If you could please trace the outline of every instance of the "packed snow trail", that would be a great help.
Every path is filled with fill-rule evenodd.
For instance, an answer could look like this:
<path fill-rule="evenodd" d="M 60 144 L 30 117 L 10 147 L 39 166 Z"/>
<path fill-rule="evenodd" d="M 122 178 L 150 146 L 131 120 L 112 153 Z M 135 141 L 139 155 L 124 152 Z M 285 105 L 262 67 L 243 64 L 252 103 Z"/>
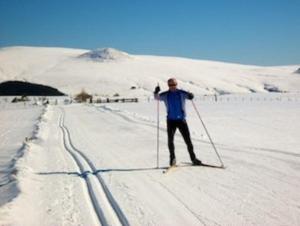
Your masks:
<path fill-rule="evenodd" d="M 101 167 L 98 167 L 94 172 L 96 171 L 97 175 L 102 175 L 104 180 L 107 179 L 107 176 L 116 172 L 121 175 L 123 174 L 127 174 L 126 181 L 130 184 L 134 186 L 134 190 L 138 189 L 140 194 L 144 194 L 142 200 L 136 200 L 127 193 L 125 188 L 121 188 L 123 195 L 135 202 L 121 209 L 124 209 L 125 214 L 133 225 L 142 225 L 146 224 L 155 225 L 159 224 L 164 225 L 172 225 L 177 224 L 181 225 L 186 223 L 189 225 L 204 225 L 194 213 L 185 208 L 178 200 L 174 199 L 174 196 L 159 183 L 154 178 L 151 174 L 146 172 L 155 172 L 160 173 L 162 169 L 157 169 L 150 164 L 141 165 L 141 167 L 131 168 L 133 167 L 123 168 L 118 167 L 112 168 L 108 168 L 107 165 L 114 165 L 118 162 L 113 160 L 116 157 L 113 155 L 110 157 L 112 162 L 108 162 Z M 91 146 L 93 141 L 89 141 L 89 137 L 78 137 L 78 133 L 70 129 L 71 138 L 75 136 L 73 145 L 77 147 L 87 156 L 85 152 L 87 147 L 83 148 L 81 145 L 85 145 L 87 141 Z M 99 152 L 95 153 L 96 157 L 101 151 L 101 141 L 97 144 L 94 143 L 95 147 L 99 147 Z M 66 123 L 71 115 L 68 111 L 69 107 L 66 107 Z M 127 165 L 132 161 L 128 159 L 130 162 L 125 165 L 121 162 L 119 162 L 118 166 Z M 98 160 L 95 156 L 89 156 L 87 158 Z M 129 134 L 133 135 L 129 130 L 127 134 L 123 134 L 124 137 Z M 109 135 L 113 139 L 115 133 Z M 88 135 L 84 131 L 81 135 Z M 120 184 L 122 187 L 127 184 Z M 168 206 L 172 206 L 171 210 Z M 122 208 L 122 203 L 119 204 Z M 162 209 L 162 212 L 157 209 Z M 99 163 L 99 161 L 95 161 L 94 162 Z M 125 178 L 121 182 L 123 183 Z M 148 214 L 152 215 L 147 216 Z M 149 211 L 145 210 L 149 209 Z"/>
<path fill-rule="evenodd" d="M 0 210 L 0 224 L 11 225 L 132 225 L 275 225 L 285 225 L 289 226 L 300 225 L 300 195 L 298 191 L 300 184 L 299 151 L 291 149 L 300 147 L 299 136 L 300 122 L 296 120 L 300 112 L 299 105 L 293 103 L 281 104 L 270 102 L 265 105 L 240 105 L 228 103 L 219 105 L 207 105 L 203 108 L 204 118 L 207 123 L 226 166 L 225 170 L 206 167 L 180 167 L 169 174 L 161 173 L 168 165 L 169 156 L 165 126 L 160 124 L 161 138 L 160 168 L 156 169 L 156 122 L 149 117 L 155 108 L 154 103 L 141 103 L 132 104 L 90 105 L 75 104 L 60 106 L 49 106 L 39 125 L 36 140 L 28 141 L 28 150 L 17 164 L 20 195 L 13 201 Z M 187 105 L 189 113 L 189 123 L 196 154 L 204 162 L 214 164 L 216 159 L 209 143 L 201 134 L 195 118 Z M 175 139 L 177 160 L 179 164 L 190 164 L 189 156 L 181 136 L 177 135 Z"/>
<path fill-rule="evenodd" d="M 240 225 L 259 225 L 263 222 L 276 225 L 284 225 L 288 220 L 291 226 L 298 221 L 296 200 L 300 198 L 295 189 L 300 183 L 296 180 L 299 176 L 295 167 L 298 160 L 282 159 L 275 153 L 269 153 L 271 159 L 277 167 L 269 163 L 267 158 L 258 158 L 263 154 L 242 147 L 238 156 L 233 147 L 221 148 L 222 155 L 229 166 L 226 170 L 221 170 L 197 167 L 186 167 L 176 171 L 169 177 L 156 170 L 155 131 L 155 123 L 149 127 L 150 122 L 128 117 L 128 114 L 119 110 L 114 111 L 107 108 L 97 108 L 79 105 L 66 107 L 67 116 L 66 121 L 74 141 L 74 145 L 84 152 L 93 161 L 128 218 L 129 222 L 133 222 L 139 225 L 146 224 L 152 224 L 167 225 L 171 223 L 180 224 L 175 219 L 178 215 L 183 224 L 210 225 L 227 225 L 233 222 Z M 185 146 L 182 140 L 177 140 L 177 157 L 183 162 L 189 162 Z M 201 156 L 211 158 L 213 154 L 208 144 L 196 141 L 195 146 L 201 145 Z M 163 149 L 161 161 L 167 164 L 168 160 L 168 151 Z M 161 145 L 167 147 L 165 134 L 162 134 Z M 273 207 L 289 205 L 289 211 Z M 291 164 L 287 169 L 286 164 Z M 196 221 L 188 223 L 192 219 Z M 165 207 L 157 208 L 161 205 Z"/>
<path fill-rule="evenodd" d="M 111 194 L 109 190 L 106 186 L 100 175 L 96 173 L 96 170 L 91 161 L 79 150 L 75 148 L 72 142 L 69 130 L 65 127 L 64 122 L 65 113 L 62 109 L 62 114 L 60 120 L 60 126 L 63 131 L 64 143 L 66 149 L 70 154 L 80 169 L 80 173 L 87 183 L 87 187 L 89 192 L 90 197 L 96 213 L 100 222 L 102 226 L 111 225 L 120 225 L 125 226 L 129 225 L 129 224 L 126 218 Z"/>
<path fill-rule="evenodd" d="M 27 143 L 28 149 L 23 157 L 17 162 L 18 178 L 18 185 L 21 191 L 19 196 L 0 211 L 0 219 L 2 212 L 7 213 L 5 218 L 0 221 L 0 225 L 11 225 L 38 226 L 43 225 L 47 226 L 58 225 L 100 225 L 91 203 L 85 181 L 80 173 L 78 167 L 70 156 L 65 148 L 62 131 L 59 126 L 61 111 L 57 108 L 49 106 L 38 126 L 38 131 L 35 139 Z"/>

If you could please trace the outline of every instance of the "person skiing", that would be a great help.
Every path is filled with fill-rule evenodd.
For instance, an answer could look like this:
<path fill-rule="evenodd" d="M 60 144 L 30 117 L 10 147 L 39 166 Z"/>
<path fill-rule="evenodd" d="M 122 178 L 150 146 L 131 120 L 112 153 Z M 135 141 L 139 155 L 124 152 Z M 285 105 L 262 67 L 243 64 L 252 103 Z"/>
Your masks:
<path fill-rule="evenodd" d="M 191 93 L 177 88 L 177 80 L 174 78 L 170 78 L 167 82 L 169 90 L 161 93 L 158 93 L 161 91 L 159 85 L 155 87 L 154 95 L 154 99 L 165 102 L 167 113 L 167 124 L 168 146 L 170 154 L 170 166 L 175 166 L 176 164 L 175 150 L 174 141 L 174 136 L 177 128 L 178 128 L 187 146 L 191 161 L 195 165 L 200 165 L 203 163 L 198 159 L 196 157 L 194 151 L 193 145 L 191 140 L 190 135 L 189 129 L 185 117 L 186 119 L 185 103 L 186 99 L 192 100 L 195 96 Z"/>

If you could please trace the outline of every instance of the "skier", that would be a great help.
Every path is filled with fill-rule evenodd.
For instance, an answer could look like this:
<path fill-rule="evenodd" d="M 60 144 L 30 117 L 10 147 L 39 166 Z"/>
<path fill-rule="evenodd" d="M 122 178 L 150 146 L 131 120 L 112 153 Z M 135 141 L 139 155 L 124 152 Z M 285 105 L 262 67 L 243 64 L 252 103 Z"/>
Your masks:
<path fill-rule="evenodd" d="M 183 137 L 187 147 L 191 160 L 194 165 L 200 165 L 203 163 L 196 158 L 193 148 L 193 145 L 191 140 L 190 135 L 189 129 L 186 121 L 185 102 L 186 99 L 192 100 L 195 96 L 191 93 L 177 88 L 177 82 L 175 78 L 171 78 L 167 81 L 169 90 L 159 94 L 160 90 L 159 84 L 155 89 L 154 96 L 156 100 L 164 101 L 167 111 L 167 126 L 168 142 L 168 146 L 170 154 L 170 166 L 176 166 L 176 162 L 174 140 L 174 136 L 177 128 L 178 128 Z"/>

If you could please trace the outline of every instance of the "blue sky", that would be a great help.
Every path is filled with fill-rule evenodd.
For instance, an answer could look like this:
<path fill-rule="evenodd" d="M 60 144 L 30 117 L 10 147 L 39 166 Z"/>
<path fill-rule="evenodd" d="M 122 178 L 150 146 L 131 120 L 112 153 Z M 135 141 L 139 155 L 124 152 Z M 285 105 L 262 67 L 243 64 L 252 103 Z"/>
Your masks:
<path fill-rule="evenodd" d="M 65 47 L 91 49 L 106 47 L 113 47 L 134 54 L 145 54 L 179 56 L 200 59 L 204 59 L 260 65 L 275 65 L 300 64 L 300 0 L 153 0 L 36 0 L 0 0 L 0 47 L 19 45 Z"/>

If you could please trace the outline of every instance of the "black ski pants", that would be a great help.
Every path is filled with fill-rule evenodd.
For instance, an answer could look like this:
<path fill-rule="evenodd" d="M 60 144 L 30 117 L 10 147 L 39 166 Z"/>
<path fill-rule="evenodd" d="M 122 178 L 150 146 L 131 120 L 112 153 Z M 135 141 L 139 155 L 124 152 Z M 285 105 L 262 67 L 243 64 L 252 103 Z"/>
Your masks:
<path fill-rule="evenodd" d="M 189 129 L 187 124 L 186 120 L 169 120 L 168 118 L 167 123 L 168 143 L 169 150 L 170 154 L 170 160 L 171 160 L 175 159 L 175 155 L 174 136 L 177 128 L 178 128 L 183 137 L 184 140 L 187 146 L 188 151 L 191 159 L 192 161 L 196 158 L 194 153 L 192 141 L 191 141 Z"/>

